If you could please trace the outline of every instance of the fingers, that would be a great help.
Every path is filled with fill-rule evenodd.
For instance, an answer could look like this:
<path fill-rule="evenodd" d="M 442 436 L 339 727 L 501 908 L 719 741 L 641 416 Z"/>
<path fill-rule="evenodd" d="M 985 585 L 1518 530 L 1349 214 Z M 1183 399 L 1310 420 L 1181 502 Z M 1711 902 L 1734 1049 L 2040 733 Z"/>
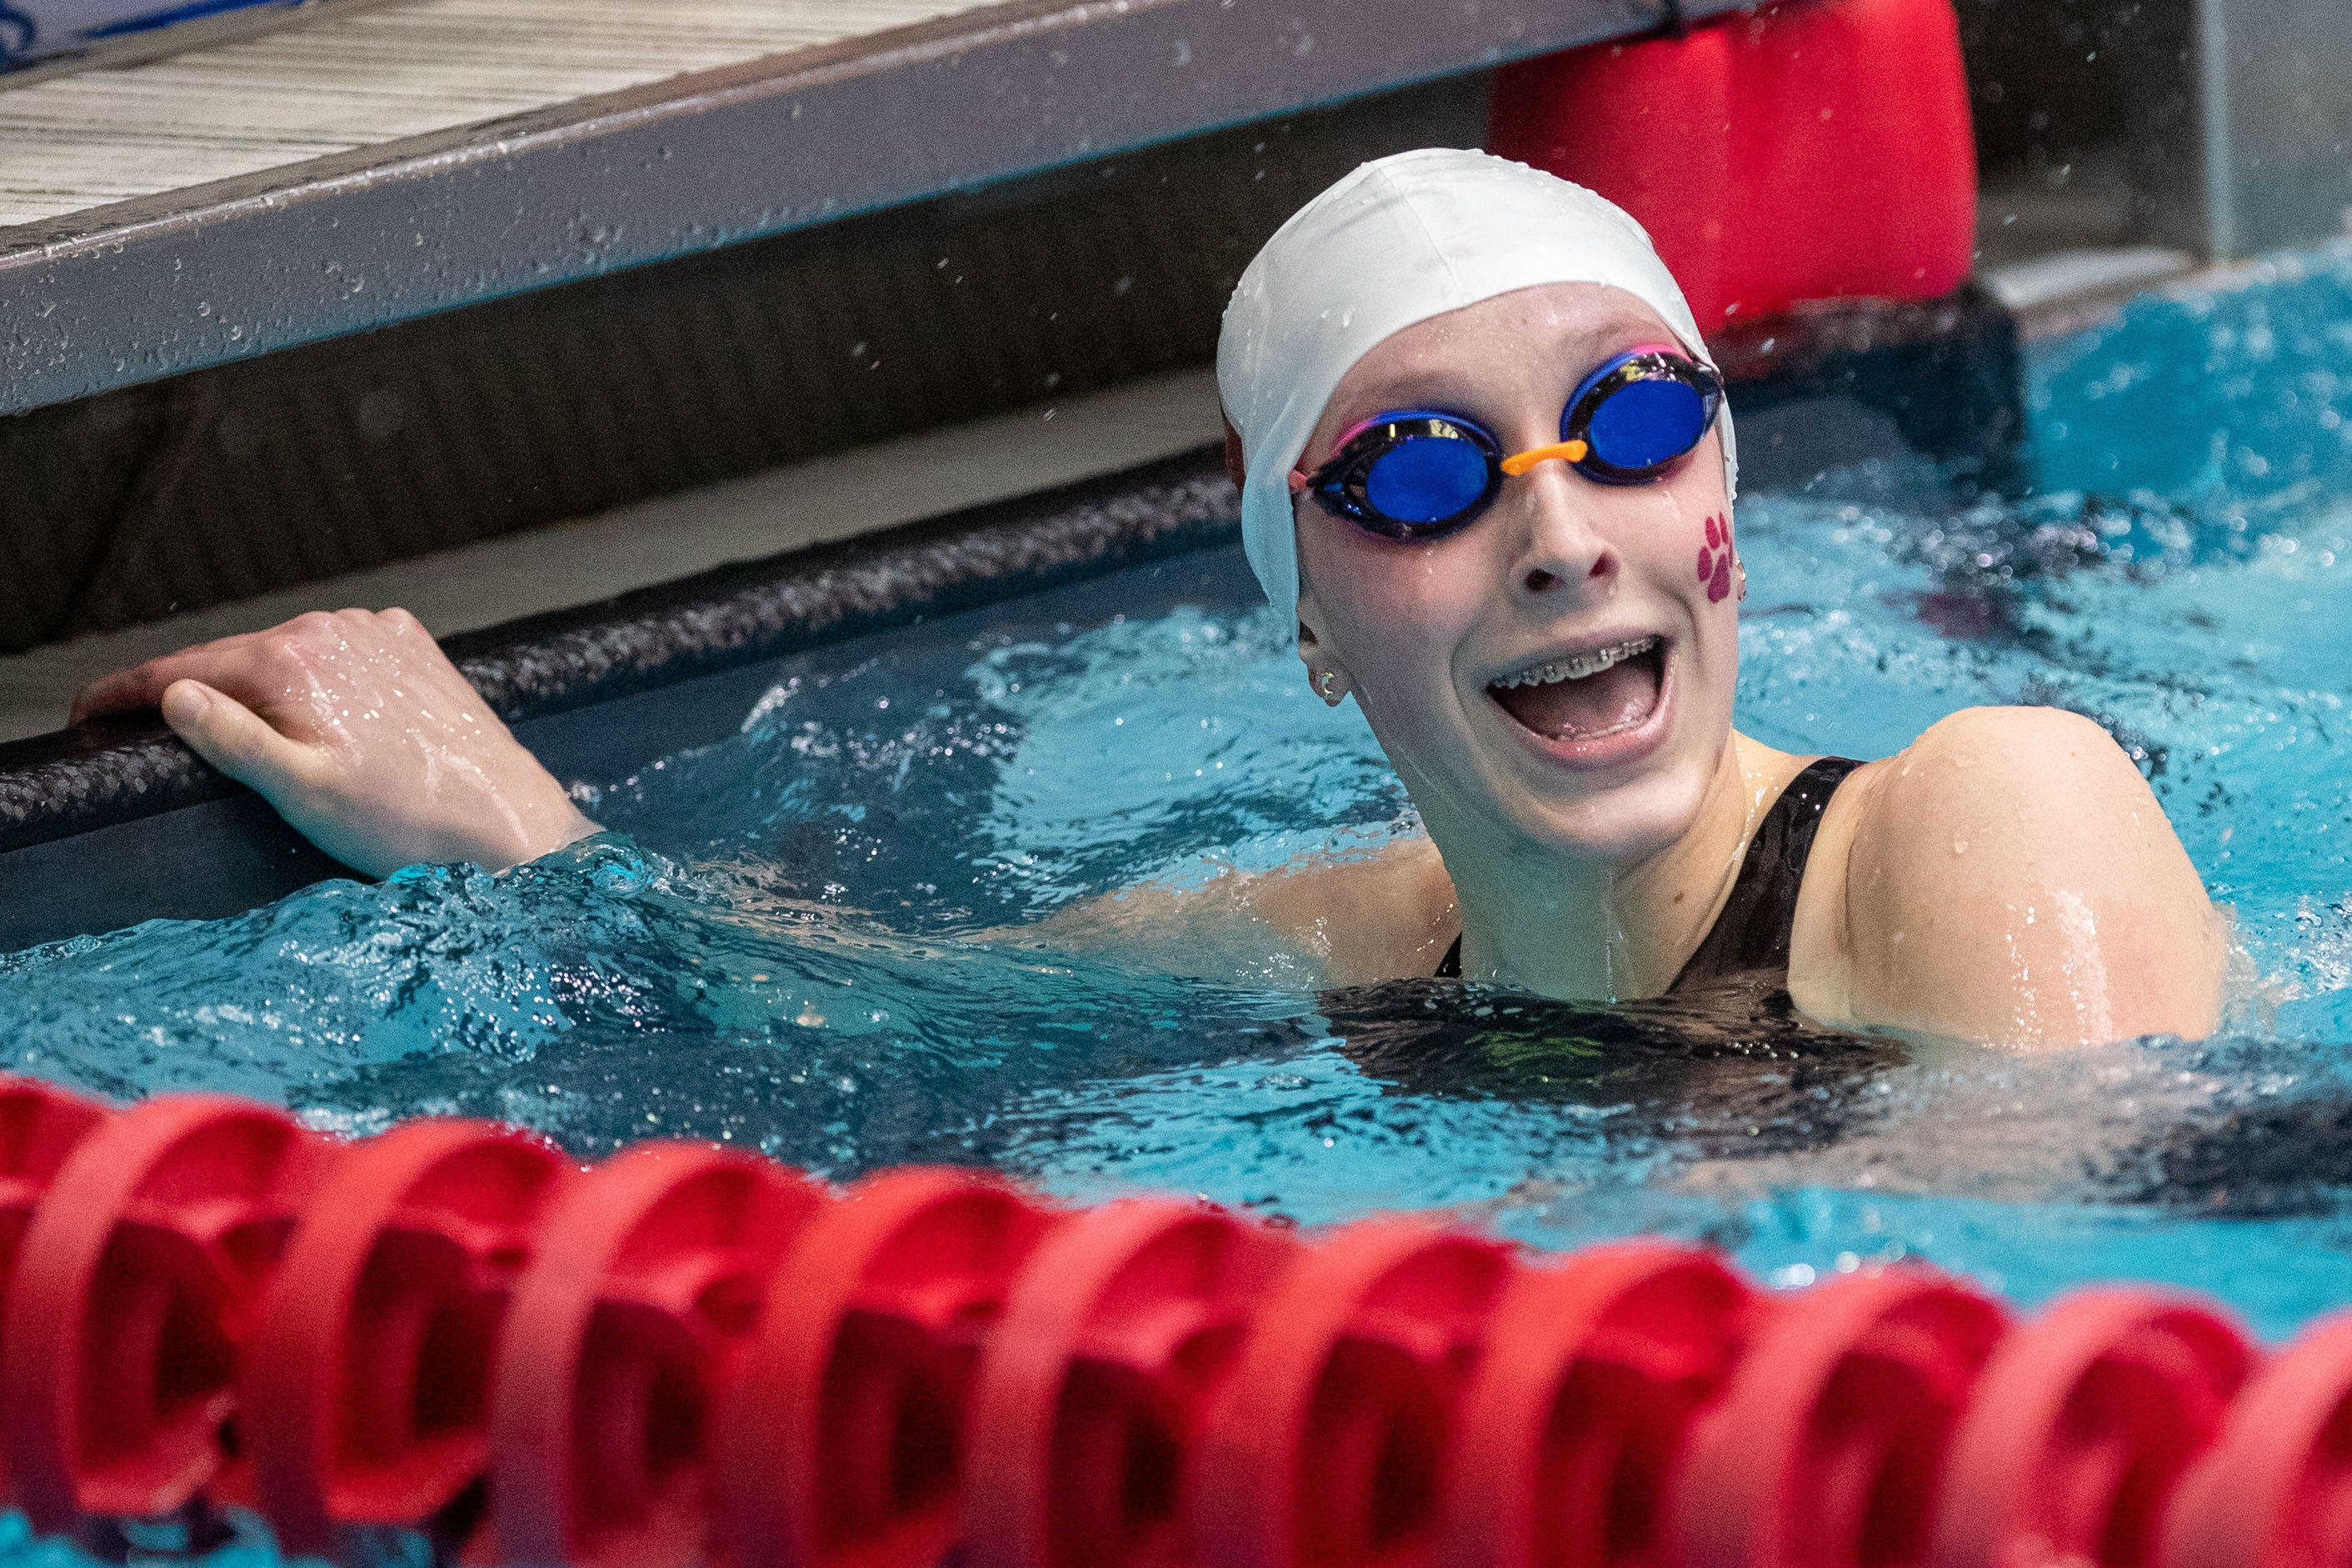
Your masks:
<path fill-rule="evenodd" d="M 111 714 L 155 709 L 170 686 L 182 679 L 199 679 L 217 689 L 236 690 L 243 700 L 253 701 L 260 693 L 253 689 L 259 664 L 253 651 L 257 637 L 249 635 L 203 645 L 162 657 L 93 682 L 78 695 L 71 713 L 73 721 Z"/>
<path fill-rule="evenodd" d="M 184 679 L 199 680 L 249 705 L 266 706 L 284 693 L 289 670 L 323 648 L 389 638 L 414 658 L 420 647 L 439 655 L 428 631 L 404 608 L 380 612 L 352 608 L 331 614 L 313 611 L 267 631 L 236 635 L 192 647 L 93 681 L 75 696 L 69 721 L 72 724 L 110 715 L 156 708 L 167 688 Z"/>
<path fill-rule="evenodd" d="M 346 611 L 303 616 L 270 630 L 205 645 L 95 682 L 76 703 L 77 718 L 156 703 L 172 728 L 207 762 L 261 794 L 297 829 L 349 867 L 377 874 L 422 861 L 467 860 L 497 869 L 543 854 L 595 830 L 536 758 L 520 745 L 416 619 L 404 611 Z"/>
<path fill-rule="evenodd" d="M 245 705 L 194 679 L 180 679 L 165 688 L 159 701 L 163 715 L 171 728 L 208 763 L 278 804 L 286 791 L 309 785 L 317 767 L 314 749 L 286 738 Z"/>
<path fill-rule="evenodd" d="M 220 685 L 236 685 L 238 672 L 252 664 L 250 649 L 257 641 L 274 633 L 239 635 L 202 644 L 149 660 L 131 668 L 105 676 L 85 687 L 74 700 L 69 721 L 79 723 L 89 719 L 158 707 L 163 692 L 179 679 L 196 679 Z M 281 632 L 299 623 L 289 623 Z"/>
<path fill-rule="evenodd" d="M 152 662 L 129 670 L 116 672 L 86 685 L 74 698 L 68 721 L 77 725 L 96 718 L 154 707 L 166 682 L 159 683 Z"/>

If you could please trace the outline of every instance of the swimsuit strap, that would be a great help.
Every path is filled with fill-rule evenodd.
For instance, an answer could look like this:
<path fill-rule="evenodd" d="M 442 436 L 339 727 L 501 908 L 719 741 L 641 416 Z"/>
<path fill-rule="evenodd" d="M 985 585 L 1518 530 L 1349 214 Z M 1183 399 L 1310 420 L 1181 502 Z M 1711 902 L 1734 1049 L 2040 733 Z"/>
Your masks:
<path fill-rule="evenodd" d="M 1825 756 L 1810 764 L 1793 778 L 1762 820 L 1747 848 L 1732 890 L 1710 931 L 1667 990 L 1681 991 L 1735 975 L 1774 970 L 1785 977 L 1790 957 L 1793 925 L 1803 877 L 1822 816 L 1838 787 L 1861 762 Z"/>
<path fill-rule="evenodd" d="M 1667 990 L 1673 992 L 1691 989 L 1731 976 L 1777 971 L 1785 976 L 1799 893 L 1821 818 L 1840 784 L 1862 763 L 1853 759 L 1823 756 L 1798 773 L 1769 808 L 1748 845 L 1731 892 L 1709 931 Z M 1462 974 L 1462 939 L 1458 935 L 1437 969 L 1437 978 L 1459 978 Z"/>

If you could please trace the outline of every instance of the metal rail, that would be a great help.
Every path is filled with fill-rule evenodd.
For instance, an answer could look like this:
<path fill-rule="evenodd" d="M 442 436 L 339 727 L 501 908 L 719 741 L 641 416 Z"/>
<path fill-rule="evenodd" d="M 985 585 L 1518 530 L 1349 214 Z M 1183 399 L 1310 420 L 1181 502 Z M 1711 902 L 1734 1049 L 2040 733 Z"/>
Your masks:
<path fill-rule="evenodd" d="M 1017 0 L 920 24 L 0 230 L 0 413 L 14 412 L 493 299 L 1567 47 L 1644 33 L 1670 20 L 1663 0 Z M 1738 9 L 1737 0 L 1683 0 L 1685 20 Z"/>

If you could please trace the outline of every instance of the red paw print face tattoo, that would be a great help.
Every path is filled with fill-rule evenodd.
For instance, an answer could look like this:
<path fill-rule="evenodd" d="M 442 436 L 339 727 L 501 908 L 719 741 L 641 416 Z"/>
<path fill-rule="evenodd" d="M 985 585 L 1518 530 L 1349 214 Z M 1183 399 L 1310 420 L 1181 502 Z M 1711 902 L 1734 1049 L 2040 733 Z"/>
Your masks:
<path fill-rule="evenodd" d="M 1697 580 L 1706 585 L 1709 603 L 1720 603 L 1732 593 L 1732 526 L 1727 514 L 1721 518 L 1709 516 L 1706 522 L 1706 542 L 1698 552 L 1696 564 Z"/>

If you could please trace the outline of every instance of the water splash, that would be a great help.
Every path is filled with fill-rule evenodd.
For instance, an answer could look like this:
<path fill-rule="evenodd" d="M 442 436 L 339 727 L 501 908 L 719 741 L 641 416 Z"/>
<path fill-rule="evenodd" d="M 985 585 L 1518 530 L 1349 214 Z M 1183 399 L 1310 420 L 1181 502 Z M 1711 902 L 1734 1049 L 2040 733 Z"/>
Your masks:
<path fill-rule="evenodd" d="M 2058 346 L 2036 370 L 2038 496 L 1960 506 L 1855 478 L 1743 502 L 1742 725 L 1792 751 L 1882 754 L 1974 703 L 2053 702 L 2095 717 L 2147 773 L 2214 893 L 2231 905 L 2258 978 L 2222 1042 L 2130 1042 L 2058 1058 L 1934 1053 L 1815 1032 L 1745 997 L 1698 1007 L 1579 1008 L 1421 982 L 1326 996 L 1266 973 L 1247 984 L 1151 973 L 991 933 L 1149 876 L 1197 880 L 1413 831 L 1412 813 L 1354 709 L 1325 710 L 1234 551 L 1192 558 L 775 665 L 728 738 L 582 784 L 583 799 L 622 834 L 506 877 L 427 868 L 373 888 L 331 883 L 231 921 L 149 926 L 0 957 L 0 1005 L 16 1068 L 120 1097 L 200 1084 L 278 1099 L 322 1126 L 362 1131 L 423 1110 L 492 1115 L 539 1127 L 586 1153 L 655 1134 L 736 1142 L 837 1176 L 912 1159 L 990 1162 L 1076 1195 L 1150 1184 L 1323 1223 L 1377 1208 L 1448 1206 L 1546 1246 L 1648 1227 L 1718 1240 L 1789 1282 L 1877 1257 L 1916 1254 L 1995 1279 L 2032 1300 L 2079 1279 L 2123 1272 L 2219 1289 L 2271 1333 L 2351 1298 L 2352 878 L 2344 700 L 2352 679 L 2352 470 L 2316 362 L 2352 316 L 2347 273 L 2321 257 L 2267 291 L 2142 303 L 2095 338 Z"/>

